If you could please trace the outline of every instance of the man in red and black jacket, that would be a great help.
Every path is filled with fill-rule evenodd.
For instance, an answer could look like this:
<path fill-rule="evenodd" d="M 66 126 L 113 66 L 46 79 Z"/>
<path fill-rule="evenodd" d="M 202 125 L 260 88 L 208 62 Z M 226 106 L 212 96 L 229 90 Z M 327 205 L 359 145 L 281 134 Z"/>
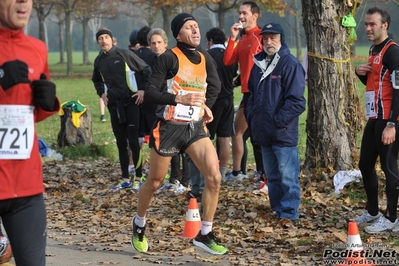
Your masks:
<path fill-rule="evenodd" d="M 32 37 L 25 35 L 23 29 L 28 23 L 32 7 L 32 0 L 21 1 L 13 0 L 1 0 L 0 5 L 0 75 L 0 213 L 6 233 L 12 246 L 16 264 L 20 265 L 45 266 L 46 230 L 46 213 L 43 195 L 44 190 L 42 174 L 42 167 L 35 127 L 35 123 L 41 121 L 58 112 L 60 105 L 56 95 L 55 84 L 49 81 L 48 52 L 44 43 Z"/>

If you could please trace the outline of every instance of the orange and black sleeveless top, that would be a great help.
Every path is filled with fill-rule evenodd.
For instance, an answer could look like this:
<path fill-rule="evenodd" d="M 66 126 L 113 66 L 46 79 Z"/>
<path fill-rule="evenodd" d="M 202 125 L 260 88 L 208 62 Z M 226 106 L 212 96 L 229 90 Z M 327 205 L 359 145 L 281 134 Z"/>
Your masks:
<path fill-rule="evenodd" d="M 183 95 L 189 93 L 202 93 L 205 97 L 207 85 L 206 80 L 207 76 L 206 71 L 206 63 L 204 55 L 199 52 L 201 58 L 200 63 L 196 64 L 192 63 L 183 53 L 178 47 L 175 47 L 170 50 L 177 56 L 179 67 L 177 73 L 173 78 L 167 80 L 167 88 L 168 92 L 177 95 Z M 179 104 L 175 106 L 171 105 L 166 105 L 163 114 L 164 119 L 168 121 L 185 122 L 198 121 L 203 117 L 204 111 L 204 106 L 199 107 L 197 106 L 186 106 Z"/>

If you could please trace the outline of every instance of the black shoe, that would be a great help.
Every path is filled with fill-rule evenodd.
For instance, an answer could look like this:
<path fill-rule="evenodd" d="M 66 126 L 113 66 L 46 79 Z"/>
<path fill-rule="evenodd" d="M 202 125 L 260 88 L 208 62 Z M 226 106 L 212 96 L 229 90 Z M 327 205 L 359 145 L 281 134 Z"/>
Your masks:
<path fill-rule="evenodd" d="M 197 246 L 202 248 L 212 254 L 221 255 L 226 254 L 228 253 L 228 249 L 222 245 L 221 245 L 219 240 L 214 234 L 211 230 L 207 235 L 202 235 L 200 230 L 198 234 L 193 241 L 193 244 Z"/>
<path fill-rule="evenodd" d="M 195 194 L 190 191 L 191 192 L 189 192 L 186 194 L 186 198 L 188 201 L 192 198 L 196 198 L 198 203 L 200 203 L 202 198 L 202 194 L 198 195 Z"/>

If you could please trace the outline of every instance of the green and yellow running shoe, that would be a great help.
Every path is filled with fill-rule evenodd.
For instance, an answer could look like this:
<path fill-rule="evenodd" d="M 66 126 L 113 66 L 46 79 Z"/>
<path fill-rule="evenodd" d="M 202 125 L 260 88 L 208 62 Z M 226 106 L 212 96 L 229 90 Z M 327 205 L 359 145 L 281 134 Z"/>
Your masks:
<path fill-rule="evenodd" d="M 132 190 L 136 192 L 140 192 L 139 191 L 143 183 L 139 180 L 136 179 L 136 180 L 131 181 L 133 182 L 132 185 Z"/>
<path fill-rule="evenodd" d="M 210 232 L 206 235 L 202 235 L 200 231 L 193 241 L 193 244 L 197 246 L 202 248 L 208 252 L 212 254 L 221 255 L 226 254 L 228 253 L 228 249 L 219 243 L 220 242 L 217 237 L 216 237 L 212 231 Z"/>
<path fill-rule="evenodd" d="M 136 225 L 134 221 L 136 219 L 133 219 L 132 223 L 133 231 L 133 235 L 131 241 L 132 247 L 136 250 L 141 253 L 144 253 L 148 251 L 148 244 L 147 239 L 144 233 L 145 233 L 145 225 L 144 227 L 140 227 Z"/>

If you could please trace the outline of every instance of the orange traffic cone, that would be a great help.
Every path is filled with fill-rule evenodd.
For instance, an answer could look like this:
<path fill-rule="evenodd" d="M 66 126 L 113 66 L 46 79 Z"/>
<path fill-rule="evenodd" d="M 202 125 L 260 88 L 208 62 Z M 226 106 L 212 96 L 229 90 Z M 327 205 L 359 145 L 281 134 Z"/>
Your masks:
<path fill-rule="evenodd" d="M 366 257 L 362 256 L 361 255 L 363 250 L 363 246 L 359 233 L 358 227 L 356 222 L 349 222 L 347 248 L 344 254 L 346 254 L 345 264 L 342 264 L 342 266 L 349 265 L 368 266 L 372 266 L 375 264 L 369 263 L 369 262 Z M 341 264 L 337 264 L 337 266 L 341 266 Z"/>
<path fill-rule="evenodd" d="M 196 237 L 201 228 L 202 225 L 199 212 L 198 205 L 196 198 L 191 198 L 189 202 L 188 210 L 186 214 L 186 220 L 183 233 L 182 235 L 179 235 L 179 237 L 186 238 L 191 238 L 189 239 Z"/>

